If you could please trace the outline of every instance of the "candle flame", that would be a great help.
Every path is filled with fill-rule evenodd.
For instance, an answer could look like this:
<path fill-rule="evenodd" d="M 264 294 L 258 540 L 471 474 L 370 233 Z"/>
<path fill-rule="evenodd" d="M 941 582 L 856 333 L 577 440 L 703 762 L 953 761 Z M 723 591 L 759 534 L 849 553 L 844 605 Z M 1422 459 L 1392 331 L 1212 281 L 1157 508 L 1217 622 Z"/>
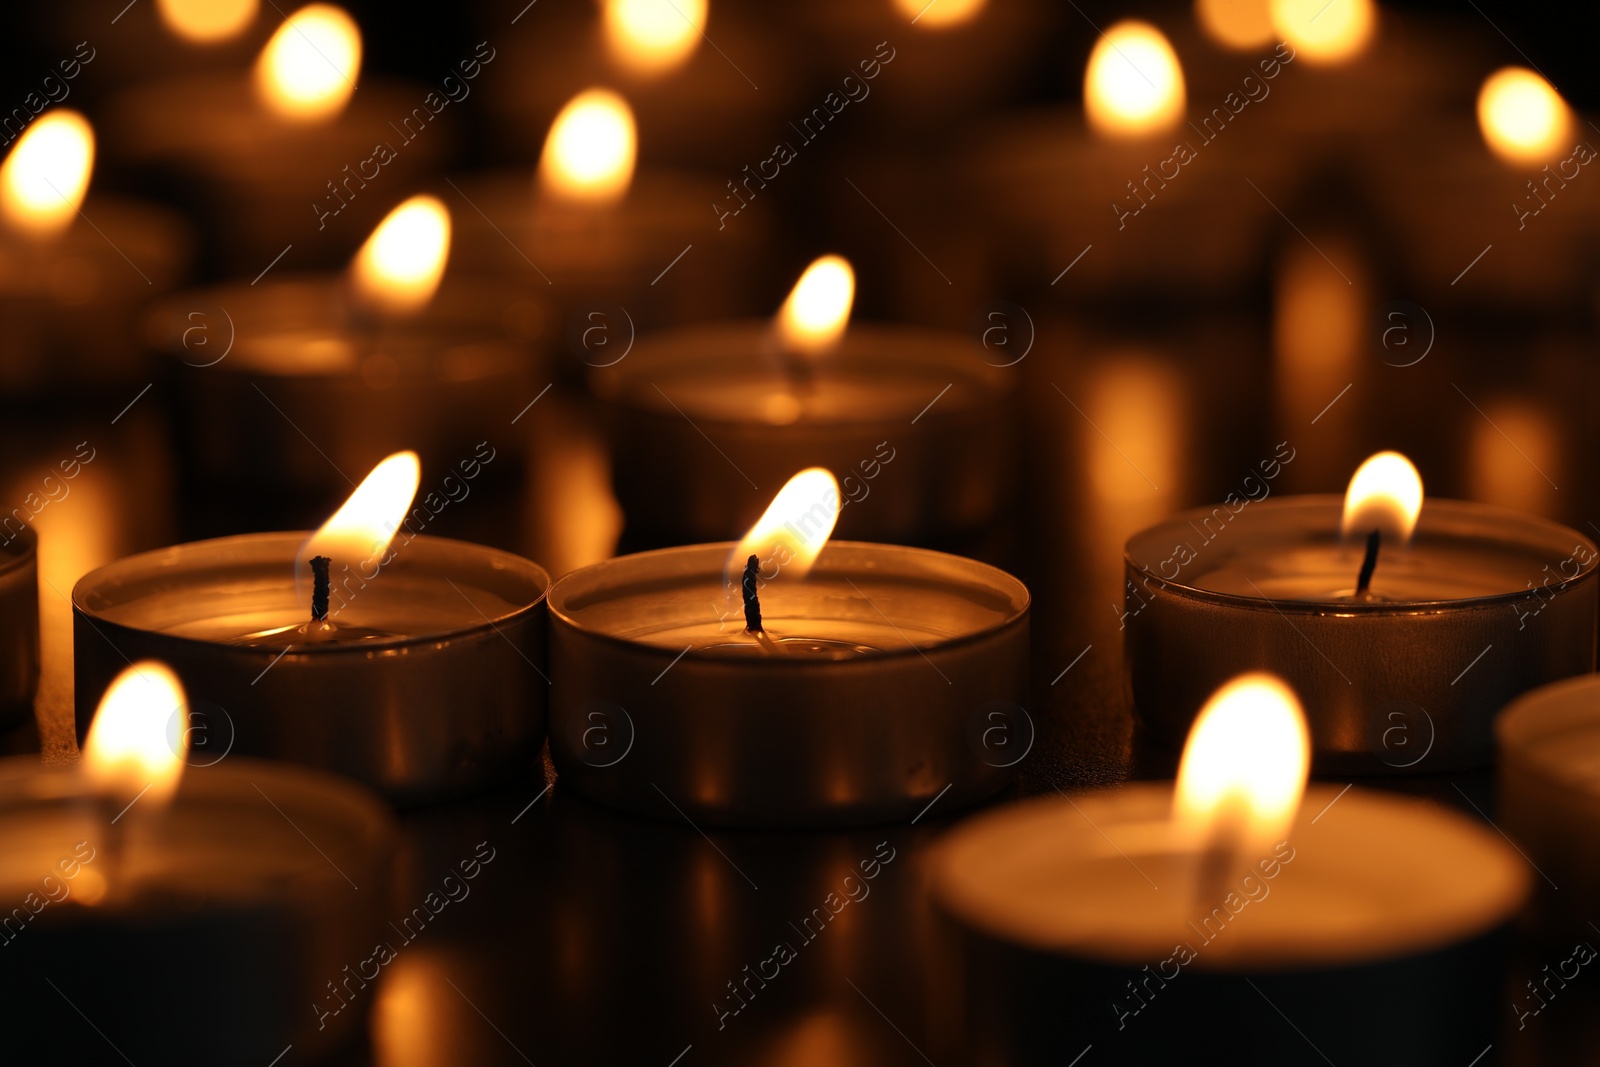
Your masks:
<path fill-rule="evenodd" d="M 303 579 L 310 559 L 318 555 L 331 558 L 336 573 L 346 568 L 357 571 L 363 579 L 370 579 L 378 566 L 388 561 L 382 559 L 410 508 L 420 483 L 420 460 L 415 452 L 405 451 L 390 455 L 377 464 L 346 501 L 300 549 L 297 561 L 297 577 Z"/>
<path fill-rule="evenodd" d="M 1309 771 L 1309 735 L 1301 706 L 1293 690 L 1272 674 L 1253 672 L 1235 677 L 1212 695 L 1193 724 L 1183 751 L 1175 790 L 1174 815 L 1180 837 L 1197 848 L 1224 836 L 1250 853 L 1283 838 L 1298 812 Z"/>
<path fill-rule="evenodd" d="M 1196 16 L 1204 32 L 1214 41 L 1231 50 L 1240 51 L 1255 49 L 1272 41 L 1274 36 L 1270 0 L 1196 0 Z"/>
<path fill-rule="evenodd" d="M 0 167 L 0 209 L 9 227 L 39 240 L 57 235 L 69 227 L 86 194 L 95 159 L 95 140 L 92 128 L 81 113 L 63 108 L 43 115 L 25 131 Z"/>
<path fill-rule="evenodd" d="M 708 14 L 708 0 L 605 0 L 602 17 L 605 39 L 609 50 L 619 63 L 640 74 L 657 75 L 678 67 L 692 55 L 703 36 Z"/>
<path fill-rule="evenodd" d="M 367 307 L 397 315 L 418 311 L 431 300 L 441 280 L 449 254 L 451 235 L 451 218 L 445 205 L 434 196 L 418 195 L 405 201 L 390 212 L 365 242 L 350 266 L 357 300 Z"/>
<path fill-rule="evenodd" d="M 612 91 L 596 88 L 580 93 L 565 106 L 553 122 L 543 148 L 539 170 L 542 186 L 560 199 L 600 204 L 616 201 L 626 194 L 633 175 L 637 148 L 635 122 L 627 101 Z"/>
<path fill-rule="evenodd" d="M 1506 67 L 1489 76 L 1481 88 L 1477 103 L 1479 125 L 1486 143 L 1501 159 L 1518 164 L 1546 162 L 1568 143 L 1572 122 L 1571 111 L 1561 97 L 1545 79 L 1532 71 L 1517 67 Z"/>
<path fill-rule="evenodd" d="M 832 533 L 841 505 L 838 483 L 831 472 L 822 467 L 812 467 L 799 472 L 790 479 L 774 498 L 757 522 L 737 545 L 728 560 L 725 577 L 729 583 L 736 585 L 750 555 L 759 556 L 765 575 L 773 570 L 792 579 L 802 579 L 806 576 Z"/>
<path fill-rule="evenodd" d="M 1182 69 L 1173 48 L 1157 28 L 1140 20 L 1124 20 L 1107 29 L 1093 49 L 1085 72 L 1084 97 L 1087 120 L 1101 134 L 1116 137 L 1139 137 L 1154 134 L 1174 126 L 1181 119 L 1185 103 L 1185 85 Z"/>
<path fill-rule="evenodd" d="M 810 264 L 790 292 L 778 314 L 777 327 L 784 346 L 790 350 L 816 354 L 829 350 L 837 343 L 848 325 L 855 292 L 855 277 L 850 263 L 838 255 L 824 255 Z"/>
<path fill-rule="evenodd" d="M 963 25 L 975 19 L 987 6 L 987 0 L 894 0 L 894 5 L 902 16 L 910 20 L 919 27 L 934 30 Z"/>
<path fill-rule="evenodd" d="M 1418 471 L 1408 458 L 1398 452 L 1386 451 L 1375 454 L 1362 463 L 1353 476 L 1346 493 L 1341 531 L 1344 536 L 1363 536 L 1375 529 L 1380 530 L 1384 539 L 1402 544 L 1408 543 L 1416 526 L 1424 498 L 1423 485 Z"/>
<path fill-rule="evenodd" d="M 165 805 L 175 791 L 181 778 L 188 741 L 188 713 L 186 696 L 179 680 L 165 664 L 150 659 L 131 665 L 116 677 L 102 698 L 84 742 L 83 769 L 97 789 L 119 798 L 141 798 L 145 804 Z"/>
<path fill-rule="evenodd" d="M 1271 0 L 1272 23 L 1278 35 L 1310 63 L 1335 65 L 1352 59 L 1366 49 L 1374 33 L 1376 22 L 1376 8 L 1371 0 Z"/>
<path fill-rule="evenodd" d="M 270 109 L 284 119 L 313 123 L 330 119 L 342 111 L 354 90 L 362 59 L 362 44 L 359 27 L 344 10 L 331 4 L 313 3 L 296 11 L 277 30 L 262 51 L 256 67 L 256 91 Z"/>
<path fill-rule="evenodd" d="M 244 31 L 256 17 L 259 9 L 259 0 L 158 0 L 157 7 L 164 25 L 175 34 L 189 41 L 202 44 L 211 44 L 234 38 Z"/>

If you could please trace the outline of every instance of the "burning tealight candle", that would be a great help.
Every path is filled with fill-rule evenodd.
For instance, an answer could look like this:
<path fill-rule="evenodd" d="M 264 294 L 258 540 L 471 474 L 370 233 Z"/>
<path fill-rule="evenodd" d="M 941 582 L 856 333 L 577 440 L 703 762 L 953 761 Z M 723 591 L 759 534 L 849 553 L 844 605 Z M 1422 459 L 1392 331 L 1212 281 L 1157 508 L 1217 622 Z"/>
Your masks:
<path fill-rule="evenodd" d="M 970 1061 L 1062 1064 L 1102 1041 L 1129 1062 L 1159 1062 L 1170 1055 L 1204 1061 L 1306 1062 L 1307 1042 L 1334 1062 L 1414 1062 L 1421 1051 L 1466 1061 L 1494 1037 L 1500 971 L 1479 961 L 1527 896 L 1529 877 L 1525 864 L 1497 835 L 1440 806 L 1363 790 L 1306 787 L 1307 727 L 1294 693 L 1274 676 L 1251 674 L 1232 679 L 1205 703 L 1185 748 L 1176 788 L 1160 782 L 1023 802 L 976 816 L 950 832 L 933 859 L 934 896 L 967 934 Z M 1293 1026 L 1215 1026 L 1216 1018 L 1277 1017 L 1274 1008 Z M 1383 1021 L 1359 1030 L 1348 1027 L 1353 1015 Z"/>
<path fill-rule="evenodd" d="M 1397 453 L 1380 453 L 1359 468 L 1345 497 L 1307 496 L 1267 500 L 1265 482 L 1253 476 L 1219 507 L 1182 514 L 1129 539 L 1126 554 L 1126 663 L 1134 704 L 1143 723 L 1159 738 L 1175 744 L 1184 736 L 1203 695 L 1240 670 L 1269 669 L 1284 675 L 1306 702 L 1318 763 L 1361 771 L 1428 771 L 1486 765 L 1490 756 L 1490 717 L 1513 697 L 1543 683 L 1594 669 L 1599 551 L 1587 537 L 1553 522 L 1475 503 L 1423 499 L 1421 480 L 1410 463 Z"/>
<path fill-rule="evenodd" d="M 1334 65 L 1345 63 L 1357 57 L 1366 50 L 1376 30 L 1377 14 L 1373 0 L 1271 0 L 1271 19 L 1275 31 L 1313 64 Z"/>
<path fill-rule="evenodd" d="M 1178 59 L 1167 39 L 1154 27 L 1138 20 L 1127 20 L 1111 26 L 1094 47 L 1086 69 L 1084 81 L 1084 106 L 1091 126 L 1098 132 L 1111 137 L 1141 137 L 1170 131 L 1181 121 L 1185 108 L 1184 78 Z"/>
<path fill-rule="evenodd" d="M 171 32 L 188 41 L 200 44 L 214 44 L 232 39 L 243 33 L 255 19 L 259 11 L 259 0 L 158 0 L 157 6 L 162 22 Z"/>
<path fill-rule="evenodd" d="M 681 66 L 694 54 L 703 36 L 709 9 L 708 0 L 604 0 L 602 11 L 603 32 L 608 50 L 614 61 L 627 69 L 644 76 L 656 76 L 667 73 Z"/>
<path fill-rule="evenodd" d="M 1505 67 L 1489 76 L 1482 85 L 1477 102 L 1478 121 L 1484 139 L 1497 156 L 1515 166 L 1536 165 L 1552 162 L 1571 148 L 1572 124 L 1571 110 L 1548 82 L 1533 71 L 1517 67 Z"/>
<path fill-rule="evenodd" d="M 95 131 L 79 112 L 57 108 L 36 118 L 15 142 L 0 168 L 0 313 L 7 325 L 0 339 L 0 395 L 39 390 L 51 386 L 80 388 L 118 382 L 142 374 L 132 324 L 139 304 L 172 284 L 188 262 L 188 235 L 180 221 L 161 209 L 115 198 L 87 198 L 96 159 Z"/>
<path fill-rule="evenodd" d="M 541 567 L 492 548 L 420 535 L 432 515 L 427 505 L 412 506 L 420 478 L 416 455 L 405 452 L 381 463 L 319 532 L 257 534 L 193 543 L 121 560 L 86 575 L 74 589 L 77 713 L 80 730 L 89 726 L 90 700 L 131 656 L 159 657 L 174 665 L 236 752 L 314 764 L 369 783 L 400 804 L 419 803 L 469 793 L 527 766 L 543 737 L 545 694 L 542 599 L 549 579 Z"/>
<path fill-rule="evenodd" d="M 9 1006 L 10 1040 L 31 1048 L 59 1038 L 62 1013 L 82 1012 L 112 1034 L 118 1051 L 140 1063 L 249 1064 L 290 1044 L 309 1054 L 328 1051 L 359 1031 L 359 1012 L 321 1019 L 309 1009 L 326 983 L 341 982 L 346 965 L 368 954 L 379 933 L 395 833 L 392 818 L 375 796 L 353 785 L 309 770 L 236 758 L 201 766 L 189 746 L 192 713 L 182 686 L 166 664 L 139 660 L 116 674 L 93 717 L 79 768 L 44 769 L 32 758 L 0 761 L 0 896 L 8 907 L 0 935 L 8 963 L 0 972 L 0 991 Z M 172 991 L 179 988 L 195 1015 L 178 1028 L 169 1025 Z M 139 975 L 137 982 L 107 982 L 104 974 Z M 93 959 L 93 973 L 64 963 Z"/>
<path fill-rule="evenodd" d="M 1026 717 L 1029 595 L 1018 580 L 986 564 L 925 550 L 865 543 L 826 543 L 841 503 L 838 484 L 825 469 L 797 473 L 743 541 L 663 550 L 618 558 L 568 574 L 551 588 L 552 755 L 564 782 L 584 796 L 625 810 L 727 825 L 803 825 L 873 822 L 909 817 L 941 795 L 951 808 L 985 797 L 1002 786 L 1032 740 Z"/>
<path fill-rule="evenodd" d="M 707 540 L 753 523 L 775 487 L 796 468 L 819 466 L 838 471 L 851 506 L 839 519 L 850 536 L 902 541 L 920 537 L 950 544 L 987 527 L 1007 496 L 1013 446 L 1006 419 L 1012 383 L 1005 371 L 983 361 L 984 351 L 965 336 L 903 326 L 849 324 L 855 274 L 840 256 L 824 256 L 806 269 L 774 322 L 733 322 L 668 331 L 642 340 L 624 361 L 594 372 L 594 389 L 616 409 L 613 478 L 634 539 L 662 543 Z"/>

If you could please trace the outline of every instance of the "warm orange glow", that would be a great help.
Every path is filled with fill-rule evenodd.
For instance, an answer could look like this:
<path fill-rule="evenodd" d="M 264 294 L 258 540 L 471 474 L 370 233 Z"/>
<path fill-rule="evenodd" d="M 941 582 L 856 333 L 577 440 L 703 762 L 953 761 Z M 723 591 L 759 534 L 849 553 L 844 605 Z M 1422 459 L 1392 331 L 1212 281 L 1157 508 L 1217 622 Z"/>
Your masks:
<path fill-rule="evenodd" d="M 1376 26 L 1376 9 L 1372 0 L 1271 0 L 1272 21 L 1277 34 L 1291 45 L 1299 56 L 1314 64 L 1339 64 L 1357 56 L 1368 46 Z"/>
<path fill-rule="evenodd" d="M 691 56 L 702 39 L 708 14 L 708 0 L 604 0 L 602 17 L 605 38 L 610 53 L 622 65 L 640 74 L 652 75 L 664 73 L 679 66 Z"/>
<path fill-rule="evenodd" d="M 848 325 L 855 291 L 855 277 L 850 263 L 838 255 L 824 255 L 809 265 L 789 294 L 778 314 L 777 326 L 781 340 L 787 349 L 814 354 L 829 350 L 836 344 Z"/>
<path fill-rule="evenodd" d="M 165 804 L 176 790 L 183 770 L 183 759 L 188 743 L 186 696 L 177 677 L 162 663 L 148 659 L 132 665 L 119 674 L 103 696 L 84 742 L 82 767 L 97 789 L 129 801 L 139 796 L 145 804 Z"/>
<path fill-rule="evenodd" d="M 1474 420 L 1469 451 L 1470 499 L 1551 517 L 1559 515 L 1554 484 L 1564 479 L 1563 456 L 1582 453 L 1578 448 L 1563 448 L 1561 433 L 1545 409 L 1524 399 L 1484 399 L 1482 403 L 1485 419 Z"/>
<path fill-rule="evenodd" d="M 590 89 L 573 98 L 555 118 L 544 145 L 539 171 L 542 188 L 560 198 L 589 203 L 608 203 L 624 197 L 632 180 L 637 148 L 634 117 L 625 99 L 606 89 Z"/>
<path fill-rule="evenodd" d="M 1084 97 L 1086 114 L 1091 125 L 1101 134 L 1116 137 L 1137 137 L 1155 134 L 1176 125 L 1183 115 L 1185 100 L 1184 76 L 1176 54 L 1165 37 L 1154 26 L 1138 20 L 1125 20 L 1114 25 L 1100 37 L 1091 54 L 1085 74 Z"/>
<path fill-rule="evenodd" d="M 987 7 L 987 0 L 894 0 L 894 5 L 900 14 L 920 28 L 934 30 L 966 24 L 978 16 Z"/>
<path fill-rule="evenodd" d="M 1572 121 L 1571 111 L 1561 97 L 1544 78 L 1525 68 L 1505 67 L 1485 79 L 1477 103 L 1478 122 L 1486 143 L 1502 159 L 1515 164 L 1536 164 L 1550 161 L 1570 144 Z"/>
<path fill-rule="evenodd" d="M 337 568 L 349 567 L 367 578 L 388 547 L 410 508 L 420 482 L 420 462 L 416 452 L 406 451 L 389 455 L 373 469 L 347 500 L 300 550 L 298 574 L 304 574 L 306 561 L 317 555 L 329 557 Z"/>
<path fill-rule="evenodd" d="M 1275 675 L 1250 672 L 1233 679 L 1212 695 L 1192 726 L 1181 759 L 1174 801 L 1174 817 L 1182 839 L 1198 848 L 1224 837 L 1250 852 L 1281 839 L 1293 821 L 1303 796 L 1309 769 L 1309 734 L 1297 696 Z"/>
<path fill-rule="evenodd" d="M 362 42 L 358 26 L 341 7 L 316 2 L 297 11 L 287 19 L 264 47 L 256 67 L 257 92 L 270 109 L 285 119 L 312 122 L 330 119 L 343 110 L 356 86 L 362 58 Z"/>
<path fill-rule="evenodd" d="M 778 493 L 758 521 L 738 544 L 728 559 L 727 579 L 736 585 L 750 555 L 757 555 L 764 563 L 764 573 L 774 562 L 780 575 L 790 579 L 805 578 L 832 532 L 841 506 L 838 483 L 830 471 L 818 466 L 801 471 L 792 477 Z"/>
<path fill-rule="evenodd" d="M 95 158 L 94 132 L 85 118 L 76 111 L 61 109 L 44 114 L 25 131 L 0 167 L 0 208 L 8 227 L 39 239 L 56 235 L 70 226 L 86 194 Z"/>
<path fill-rule="evenodd" d="M 419 310 L 431 300 L 441 280 L 448 257 L 451 235 L 451 218 L 443 203 L 433 196 L 421 195 L 412 197 L 394 209 L 371 234 L 351 264 L 352 277 L 358 300 L 366 307 L 401 315 Z"/>
<path fill-rule="evenodd" d="M 1274 33 L 1270 0 L 1196 0 L 1196 16 L 1203 30 L 1215 42 L 1229 49 L 1240 51 L 1258 48 L 1272 41 Z"/>
<path fill-rule="evenodd" d="M 158 0 L 157 7 L 164 25 L 175 34 L 195 43 L 208 44 L 224 41 L 238 36 L 254 21 L 259 9 L 259 0 Z"/>
<path fill-rule="evenodd" d="M 1397 452 L 1387 451 L 1375 454 L 1362 463 L 1353 476 L 1346 493 L 1341 532 L 1345 535 L 1364 535 L 1375 529 L 1380 530 L 1384 538 L 1403 544 L 1409 542 L 1416 525 L 1424 497 L 1423 486 L 1419 473 L 1407 457 Z"/>

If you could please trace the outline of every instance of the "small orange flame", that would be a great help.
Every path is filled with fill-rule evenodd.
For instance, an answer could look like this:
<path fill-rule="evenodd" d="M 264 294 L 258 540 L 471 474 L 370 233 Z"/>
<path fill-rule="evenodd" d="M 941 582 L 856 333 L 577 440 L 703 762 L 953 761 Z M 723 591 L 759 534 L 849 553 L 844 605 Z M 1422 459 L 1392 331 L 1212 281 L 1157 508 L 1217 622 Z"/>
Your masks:
<path fill-rule="evenodd" d="M 785 484 L 757 522 L 738 544 L 729 558 L 725 575 L 729 583 L 737 583 L 750 555 L 759 556 L 764 570 L 775 565 L 778 573 L 794 579 L 805 578 L 830 536 L 842 505 L 837 481 L 827 468 L 813 467 L 800 471 Z"/>
<path fill-rule="evenodd" d="M 164 26 L 179 36 L 197 44 L 211 44 L 234 38 L 244 31 L 256 18 L 259 8 L 259 0 L 158 0 L 157 7 Z"/>
<path fill-rule="evenodd" d="M 95 140 L 92 128 L 79 112 L 63 109 L 49 112 L 33 123 L 23 134 L 0 167 L 0 209 L 9 227 L 36 239 L 47 239 L 60 233 L 70 226 L 86 195 L 95 158 Z"/>
<path fill-rule="evenodd" d="M 1381 531 L 1383 538 L 1401 544 L 1408 544 L 1416 526 L 1424 498 L 1423 485 L 1418 471 L 1408 458 L 1398 452 L 1386 451 L 1375 454 L 1362 463 L 1351 479 L 1346 493 L 1341 530 L 1343 536 L 1364 535 L 1375 529 Z"/>
<path fill-rule="evenodd" d="M 1573 114 L 1562 98 L 1544 78 L 1525 68 L 1505 67 L 1488 77 L 1481 88 L 1477 103 L 1479 125 L 1486 143 L 1502 159 L 1515 164 L 1535 164 L 1549 161 L 1569 144 Z"/>
<path fill-rule="evenodd" d="M 1117 23 L 1104 33 L 1093 49 L 1085 72 L 1084 101 L 1088 121 L 1101 134 L 1116 137 L 1144 137 L 1172 127 L 1181 119 L 1185 104 L 1185 84 L 1182 68 L 1168 40 L 1151 24 L 1136 20 L 1127 20 Z"/>
<path fill-rule="evenodd" d="M 1353 59 L 1366 49 L 1375 31 L 1377 16 L 1373 0 L 1271 0 L 1272 21 L 1277 34 L 1294 48 L 1297 54 L 1313 64 L 1335 65 Z"/>
<path fill-rule="evenodd" d="M 188 712 L 186 696 L 179 680 L 165 664 L 150 659 L 131 665 L 116 677 L 101 700 L 85 740 L 82 767 L 97 789 L 120 799 L 142 797 L 147 804 L 164 805 L 176 790 L 182 774 L 188 743 Z"/>
<path fill-rule="evenodd" d="M 304 576 L 307 561 L 316 556 L 330 557 L 338 568 L 348 567 L 369 579 L 368 571 L 378 565 L 409 510 L 420 483 L 420 460 L 415 452 L 407 451 L 389 455 L 377 465 L 329 520 L 300 548 L 297 574 Z"/>
<path fill-rule="evenodd" d="M 447 208 L 436 197 L 421 195 L 409 198 L 389 213 L 365 242 L 350 266 L 357 300 L 369 308 L 398 315 L 414 312 L 429 304 L 443 276 L 450 248 L 451 220 Z"/>
<path fill-rule="evenodd" d="M 275 114 L 292 121 L 315 122 L 331 119 L 343 110 L 355 88 L 362 60 L 362 42 L 358 25 L 341 7 L 323 3 L 313 3 L 295 12 L 276 31 L 263 50 L 256 65 L 256 87 L 259 96 Z"/>
<path fill-rule="evenodd" d="M 610 53 L 622 65 L 642 75 L 658 75 L 678 67 L 692 55 L 703 36 L 708 14 L 708 0 L 604 0 L 602 17 L 605 39 Z"/>
<path fill-rule="evenodd" d="M 963 25 L 975 19 L 987 6 L 987 0 L 894 0 L 894 5 L 900 14 L 920 28 L 938 30 Z"/>
<path fill-rule="evenodd" d="M 850 263 L 838 255 L 825 255 L 811 263 L 790 292 L 778 314 L 777 326 L 782 343 L 789 350 L 818 355 L 836 345 L 848 325 L 855 292 L 855 277 Z"/>
<path fill-rule="evenodd" d="M 637 149 L 634 117 L 625 99 L 612 91 L 596 88 L 578 94 L 561 110 L 552 125 L 542 151 L 539 173 L 542 188 L 560 199 L 597 204 L 611 203 L 625 196 L 632 179 Z"/>
<path fill-rule="evenodd" d="M 1274 36 L 1270 0 L 1196 0 L 1196 17 L 1208 37 L 1230 50 L 1241 51 L 1255 49 L 1271 42 Z"/>
<path fill-rule="evenodd" d="M 1194 847 L 1201 847 L 1223 835 L 1249 851 L 1282 839 L 1299 809 L 1309 771 L 1309 736 L 1302 709 L 1294 692 L 1277 677 L 1262 672 L 1237 676 L 1213 694 L 1192 726 L 1181 759 L 1175 792 L 1174 817 L 1180 837 Z"/>

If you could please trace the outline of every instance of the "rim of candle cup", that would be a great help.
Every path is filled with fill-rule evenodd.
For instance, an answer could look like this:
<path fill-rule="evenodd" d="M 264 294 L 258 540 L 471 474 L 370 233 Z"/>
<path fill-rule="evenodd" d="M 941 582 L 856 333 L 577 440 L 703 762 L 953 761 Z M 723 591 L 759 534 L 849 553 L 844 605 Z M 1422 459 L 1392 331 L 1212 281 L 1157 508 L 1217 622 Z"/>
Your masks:
<path fill-rule="evenodd" d="M 1542 774 L 1600 805 L 1600 786 L 1591 779 L 1575 772 L 1562 761 L 1551 761 L 1543 755 L 1560 735 L 1584 732 L 1600 735 L 1600 675 L 1588 674 L 1565 679 L 1542 686 L 1515 699 L 1496 717 L 1493 726 L 1498 752 L 1502 762 L 1520 762 L 1532 765 Z M 1574 694 L 1586 692 L 1592 698 L 1588 703 L 1568 699 Z"/>
<path fill-rule="evenodd" d="M 217 553 L 204 561 L 215 566 L 227 563 L 226 549 L 288 547 L 290 552 L 275 551 L 256 557 L 262 563 L 282 563 L 286 577 L 293 578 L 292 564 L 301 546 L 314 535 L 314 531 L 282 531 L 238 535 L 185 543 L 122 558 L 85 574 L 72 588 L 72 607 L 89 619 L 137 630 L 148 629 L 104 615 L 105 606 L 91 603 L 92 596 L 105 595 L 108 583 L 145 576 L 160 568 L 172 573 L 175 565 L 194 564 L 196 554 Z M 333 656 L 337 655 L 364 656 L 374 650 L 388 650 L 432 643 L 441 639 L 493 631 L 537 609 L 549 596 L 553 583 L 544 567 L 515 553 L 472 542 L 419 534 L 405 548 L 420 546 L 427 550 L 476 552 L 495 570 L 513 572 L 542 589 L 536 598 L 523 602 L 514 610 L 459 627 L 421 633 L 374 638 L 353 642 L 309 643 L 293 647 L 296 655 Z M 199 647 L 226 644 L 241 654 L 258 653 L 269 659 L 283 652 L 270 645 L 242 645 L 162 631 L 162 639 Z M 248 558 L 234 558 L 234 566 L 248 563 Z M 118 601 L 118 606 L 138 601 Z"/>
<path fill-rule="evenodd" d="M 1212 517 L 1223 504 L 1184 510 L 1131 536 L 1124 546 L 1123 561 L 1129 568 L 1143 572 L 1151 583 L 1193 599 L 1234 606 L 1271 605 L 1287 613 L 1314 614 L 1390 614 L 1431 613 L 1443 608 L 1505 605 L 1536 595 L 1532 588 L 1487 595 L 1436 600 L 1355 601 L 1270 598 L 1218 591 L 1159 575 L 1136 555 L 1135 543 L 1153 539 L 1163 531 L 1182 529 L 1194 533 L 1188 520 Z M 1572 552 L 1574 542 L 1587 547 L 1593 558 L 1574 576 L 1539 588 L 1555 593 L 1594 579 L 1600 571 L 1600 547 L 1579 531 L 1543 517 L 1493 505 L 1443 498 L 1429 498 L 1424 502 L 1411 549 L 1418 540 L 1436 534 L 1442 535 L 1468 522 L 1479 526 L 1486 517 L 1496 521 L 1494 544 L 1543 549 L 1548 541 L 1556 562 Z M 1328 511 L 1332 520 L 1326 528 L 1337 542 L 1344 497 L 1336 494 L 1299 494 L 1285 498 L 1255 502 L 1233 516 L 1237 519 L 1250 511 L 1299 509 Z M 1538 540 L 1513 541 L 1508 535 L 1520 531 L 1531 535 L 1536 532 L 1546 536 Z M 1171 553 L 1171 543 L 1160 551 Z"/>
<path fill-rule="evenodd" d="M 652 561 L 703 553 L 717 565 L 706 573 L 706 581 L 721 590 L 727 559 L 738 543 L 729 541 L 669 547 L 616 557 L 572 571 L 553 582 L 545 598 L 551 617 L 591 638 L 599 639 L 619 648 L 644 649 L 671 656 L 672 649 L 588 626 L 575 613 L 583 609 L 572 601 L 586 595 L 600 599 L 619 599 L 641 588 L 674 584 L 672 579 L 651 578 Z M 886 659 L 911 657 L 980 641 L 1025 619 L 1031 607 L 1031 595 L 1025 584 L 1001 568 L 962 556 L 917 547 L 853 541 L 828 541 L 819 554 L 810 575 L 822 576 L 831 564 L 840 565 L 847 554 L 891 555 L 901 560 L 915 560 L 927 566 L 890 572 L 879 570 L 877 574 L 893 573 L 902 577 L 933 576 L 939 569 L 962 568 L 973 576 L 987 579 L 1010 595 L 1008 615 L 977 630 L 924 644 L 908 643 L 907 648 L 874 649 L 853 659 L 828 661 L 829 670 L 850 669 L 855 665 L 878 663 Z M 781 656 L 724 661 L 740 665 L 738 669 L 783 670 L 799 666 Z M 641 580 L 626 586 L 617 581 L 636 570 Z M 685 585 L 690 572 L 683 573 Z"/>
<path fill-rule="evenodd" d="M 26 566 L 31 562 L 36 561 L 38 542 L 37 535 L 32 526 L 26 526 L 0 548 L 0 575 L 4 575 Z"/>
<path fill-rule="evenodd" d="M 591 387 L 602 399 L 655 411 L 681 414 L 683 409 L 664 397 L 656 385 L 664 372 L 679 380 L 731 369 L 753 374 L 768 371 L 777 381 L 783 378 L 774 324 L 770 319 L 743 319 L 724 322 L 688 324 L 655 331 L 640 338 L 626 358 L 612 365 L 590 370 Z M 962 332 L 895 322 L 851 321 L 835 348 L 814 360 L 803 360 L 820 375 L 868 372 L 886 367 L 905 366 L 928 369 L 930 381 L 942 372 L 962 374 L 972 395 L 963 405 L 961 393 L 946 398 L 926 413 L 930 422 L 962 416 L 977 408 L 1001 402 L 1016 389 L 1016 377 L 1005 373 L 1008 368 L 985 362 L 983 345 Z M 858 425 L 884 422 L 885 414 L 876 412 L 853 418 L 807 418 L 797 423 L 771 424 L 775 431 L 790 431 L 796 425 Z M 742 427 L 753 420 L 744 418 L 723 418 L 693 409 L 697 422 Z"/>

